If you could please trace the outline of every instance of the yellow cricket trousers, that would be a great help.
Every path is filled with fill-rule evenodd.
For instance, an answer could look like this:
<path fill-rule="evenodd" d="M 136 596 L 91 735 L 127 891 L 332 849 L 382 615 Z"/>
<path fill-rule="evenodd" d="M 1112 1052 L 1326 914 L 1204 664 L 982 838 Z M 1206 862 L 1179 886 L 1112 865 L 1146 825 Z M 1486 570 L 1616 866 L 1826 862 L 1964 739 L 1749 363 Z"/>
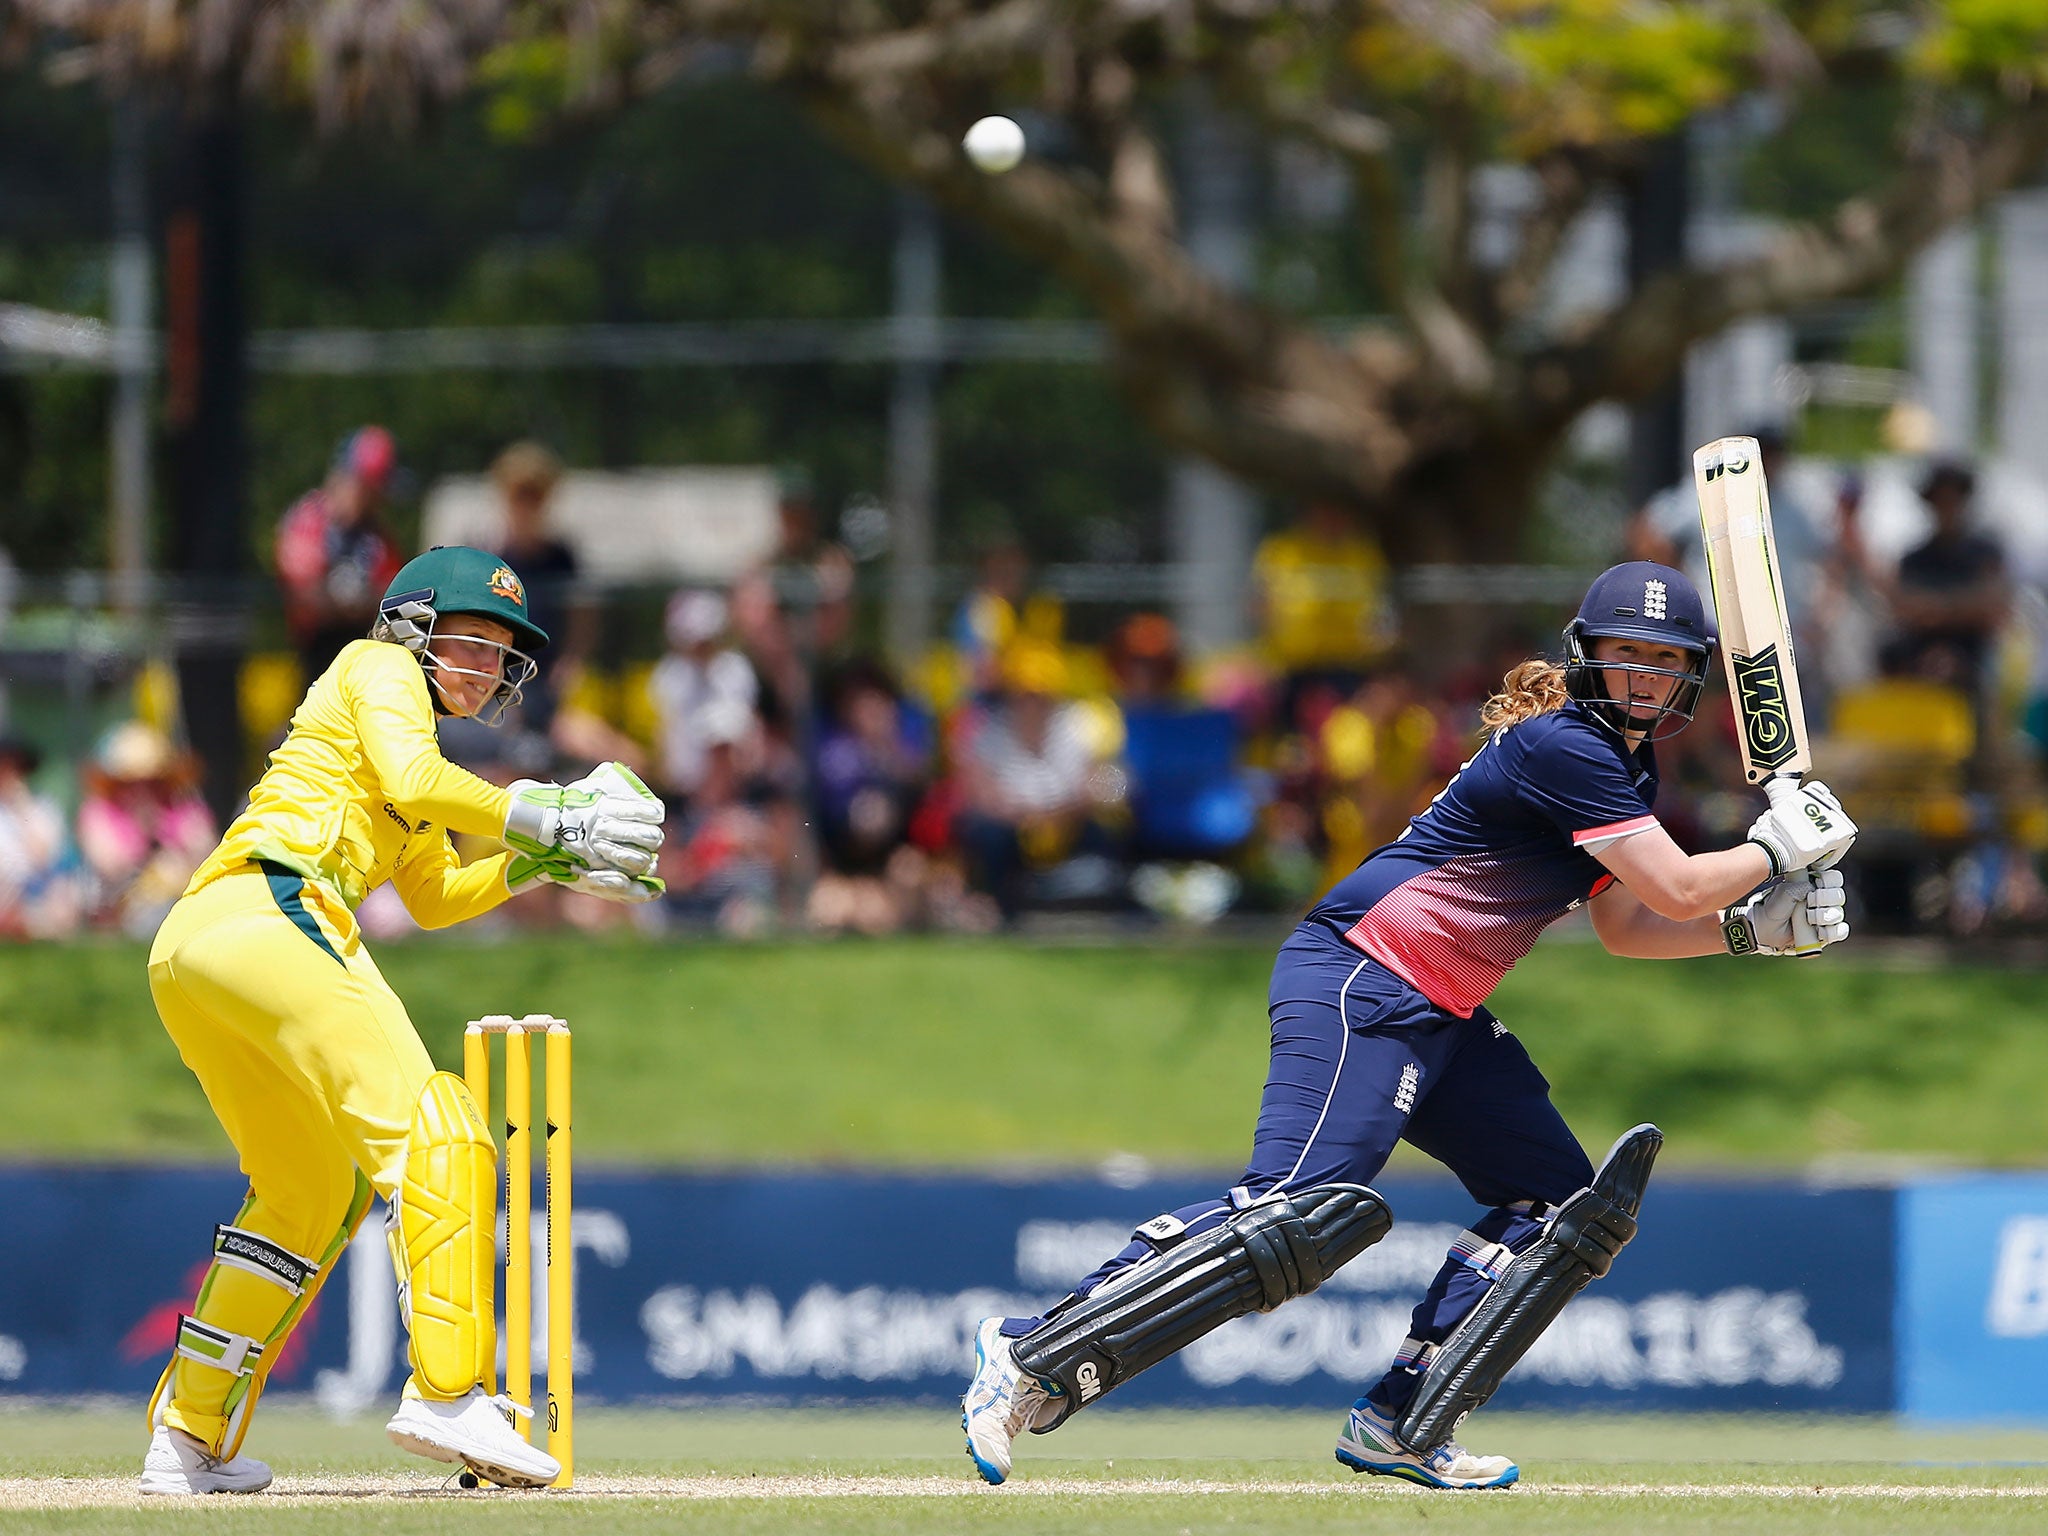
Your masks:
<path fill-rule="evenodd" d="M 250 864 L 182 898 L 167 915 L 151 949 L 148 978 L 159 1015 L 234 1146 L 251 1188 L 233 1223 L 217 1228 L 214 1259 L 152 1407 L 152 1416 L 190 1433 L 222 1456 L 235 1454 L 276 1353 L 369 1208 L 372 1188 L 389 1201 L 402 1174 L 409 1125 L 433 1066 L 403 1007 L 364 948 L 353 915 L 326 889 L 276 865 Z"/>

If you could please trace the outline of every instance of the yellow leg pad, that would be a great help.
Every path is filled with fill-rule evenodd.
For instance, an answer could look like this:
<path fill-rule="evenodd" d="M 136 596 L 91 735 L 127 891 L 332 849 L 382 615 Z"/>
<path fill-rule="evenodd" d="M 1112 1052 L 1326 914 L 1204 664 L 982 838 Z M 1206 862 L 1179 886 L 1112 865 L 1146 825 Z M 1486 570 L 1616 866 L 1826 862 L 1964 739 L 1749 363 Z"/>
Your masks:
<path fill-rule="evenodd" d="M 227 1437 L 229 1422 L 247 1396 L 248 1386 L 294 1322 L 306 1287 L 317 1279 L 319 1262 L 294 1253 L 241 1224 L 257 1210 L 253 1195 L 232 1223 L 215 1229 L 215 1257 L 201 1286 L 190 1316 L 181 1319 L 171 1364 L 160 1387 L 165 1421 L 191 1434 L 218 1453 Z"/>
<path fill-rule="evenodd" d="M 269 1352 L 261 1340 L 277 1331 L 285 1298 L 273 1288 L 276 1303 L 254 1291 L 246 1276 L 229 1280 L 217 1271 L 206 1289 L 205 1309 L 216 1317 L 233 1316 L 245 1319 L 243 1331 L 188 1315 L 179 1320 L 164 1409 L 166 1423 L 194 1436 L 216 1454 L 221 1454 L 233 1410 L 245 1397 L 248 1382 Z"/>
<path fill-rule="evenodd" d="M 349 1210 L 339 1230 L 319 1259 L 317 1270 L 304 1280 L 299 1293 L 267 1341 L 264 1356 L 253 1373 L 230 1387 L 226 1436 L 220 1454 L 227 1460 L 239 1454 L 270 1371 L 281 1352 L 279 1347 L 296 1326 L 324 1284 L 370 1208 L 374 1195 L 368 1179 L 358 1170 Z M 217 1262 L 227 1262 L 217 1233 Z M 236 1247 L 247 1249 L 247 1244 L 232 1244 Z"/>
<path fill-rule="evenodd" d="M 494 1304 L 497 1153 L 477 1101 L 458 1076 L 440 1071 L 430 1078 L 413 1117 L 399 1199 L 396 1244 L 407 1303 L 411 1364 L 424 1396 L 453 1400 L 463 1396 L 494 1372 L 496 1346 Z"/>
<path fill-rule="evenodd" d="M 179 1357 L 175 1350 L 158 1382 L 150 1400 L 148 1411 L 150 1430 L 162 1423 L 177 1384 Z M 224 1407 L 211 1416 L 219 1421 L 212 1433 L 183 1424 L 179 1426 L 194 1434 L 217 1452 L 217 1442 L 225 1422 Z M 201 1285 L 195 1311 L 203 1315 L 209 1310 L 207 1304 L 214 1280 L 214 1270 L 210 1267 Z M 255 1196 L 252 1190 L 236 1216 L 236 1226 L 246 1219 L 255 1204 Z M 202 1422 L 209 1416 L 204 1408 L 192 1409 L 189 1416 Z"/>

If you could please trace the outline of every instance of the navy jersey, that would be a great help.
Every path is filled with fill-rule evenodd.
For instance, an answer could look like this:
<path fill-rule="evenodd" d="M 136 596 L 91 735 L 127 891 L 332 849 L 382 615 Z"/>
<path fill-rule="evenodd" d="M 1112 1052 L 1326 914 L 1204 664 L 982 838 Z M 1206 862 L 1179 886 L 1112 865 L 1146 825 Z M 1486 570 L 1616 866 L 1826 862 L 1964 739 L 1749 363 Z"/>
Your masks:
<path fill-rule="evenodd" d="M 1593 849 L 1656 824 L 1651 809 L 1658 785 L 1653 753 L 1647 743 L 1631 752 L 1622 738 L 1574 702 L 1495 733 L 1397 840 L 1380 848 L 1326 894 L 1307 919 L 1338 932 L 1445 1010 L 1468 1018 L 1548 925 L 1606 888 L 1613 878 L 1593 856 Z"/>

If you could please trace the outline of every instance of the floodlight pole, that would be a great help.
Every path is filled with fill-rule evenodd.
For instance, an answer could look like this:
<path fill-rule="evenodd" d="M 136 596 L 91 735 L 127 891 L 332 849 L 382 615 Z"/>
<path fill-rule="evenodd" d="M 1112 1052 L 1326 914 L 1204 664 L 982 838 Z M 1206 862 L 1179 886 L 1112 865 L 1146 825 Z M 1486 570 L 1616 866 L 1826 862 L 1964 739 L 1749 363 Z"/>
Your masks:
<path fill-rule="evenodd" d="M 1181 456 L 1169 471 L 1167 535 L 1170 561 L 1181 575 L 1175 616 L 1187 646 L 1198 653 L 1228 648 L 1243 639 L 1247 620 L 1247 586 L 1259 516 L 1258 498 L 1241 482 L 1203 460 Z M 1253 277 L 1254 238 L 1253 201 L 1257 191 L 1255 149 L 1247 133 L 1204 95 L 1191 93 L 1178 145 L 1179 181 L 1190 255 L 1209 275 L 1242 292 Z"/>
<path fill-rule="evenodd" d="M 245 513 L 247 438 L 244 418 L 248 346 L 244 284 L 245 133 L 230 87 L 222 85 L 214 102 L 193 108 L 181 131 L 177 197 L 166 223 L 165 303 L 166 313 L 165 421 L 172 447 L 172 485 L 177 569 L 185 576 L 186 599 L 170 613 L 170 633 L 177 650 L 184 735 L 204 762 L 206 799 L 224 823 L 238 804 L 247 782 L 238 688 L 246 625 L 242 579 L 250 566 Z"/>
<path fill-rule="evenodd" d="M 931 202 L 915 193 L 899 193 L 894 265 L 895 374 L 889 413 L 889 495 L 891 556 L 887 592 L 886 637 L 889 651 L 900 667 L 915 663 L 929 641 L 934 600 L 934 507 L 937 464 L 937 435 L 934 401 L 941 349 L 941 253 L 939 221 Z"/>
<path fill-rule="evenodd" d="M 114 237 L 110 258 L 110 310 L 114 383 L 109 434 L 110 563 L 114 603 L 125 612 L 141 607 L 149 564 L 148 529 L 151 494 L 150 391 L 154 368 L 152 325 L 151 259 L 147 227 L 146 113 L 135 97 L 125 97 L 114 108 L 111 192 Z"/>
<path fill-rule="evenodd" d="M 1945 454 L 1971 455 L 1978 450 L 1980 431 L 1980 388 L 1982 320 L 1978 303 L 1982 227 L 1973 221 L 1951 229 L 1927 247 L 1909 268 L 1907 313 L 1909 370 L 1936 427 L 1933 448 Z"/>
<path fill-rule="evenodd" d="M 1626 199 L 1628 286 L 1635 293 L 1663 273 L 1686 266 L 1691 205 L 1690 145 L 1683 128 L 1652 144 L 1645 161 L 1628 184 Z M 1632 505 L 1638 505 L 1685 474 L 1688 451 L 1685 434 L 1685 372 L 1681 368 L 1669 382 L 1630 409 L 1626 492 Z M 1726 431 L 1749 431 L 1749 423 L 1727 425 Z"/>

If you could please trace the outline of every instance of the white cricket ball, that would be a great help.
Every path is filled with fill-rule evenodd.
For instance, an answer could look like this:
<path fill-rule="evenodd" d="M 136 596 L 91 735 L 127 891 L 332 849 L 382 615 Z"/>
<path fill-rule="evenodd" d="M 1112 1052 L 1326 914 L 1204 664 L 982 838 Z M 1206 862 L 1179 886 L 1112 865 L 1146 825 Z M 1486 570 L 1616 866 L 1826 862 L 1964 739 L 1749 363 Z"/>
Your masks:
<path fill-rule="evenodd" d="M 1000 174 L 1013 168 L 1022 160 L 1025 150 L 1025 138 L 1022 128 L 1008 116 L 993 115 L 981 118 L 969 128 L 963 140 L 963 148 L 974 164 L 985 173 Z"/>

